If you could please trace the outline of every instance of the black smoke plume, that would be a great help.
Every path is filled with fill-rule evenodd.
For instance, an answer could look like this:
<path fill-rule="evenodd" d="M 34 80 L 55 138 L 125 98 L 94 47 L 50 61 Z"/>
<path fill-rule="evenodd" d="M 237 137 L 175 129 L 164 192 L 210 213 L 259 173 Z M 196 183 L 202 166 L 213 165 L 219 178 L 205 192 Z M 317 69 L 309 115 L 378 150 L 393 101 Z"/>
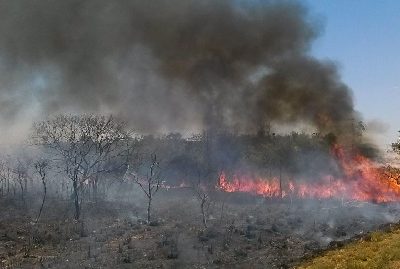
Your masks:
<path fill-rule="evenodd" d="M 138 130 L 147 131 L 223 128 L 244 132 L 253 132 L 266 123 L 282 122 L 286 123 L 301 122 L 309 123 L 323 131 L 337 131 L 343 129 L 355 115 L 350 91 L 341 81 L 334 63 L 318 61 L 309 54 L 311 43 L 317 36 L 320 28 L 318 23 L 313 20 L 304 6 L 294 1 L 162 0 L 143 1 L 75 0 L 52 1 L 47 0 L 0 1 L 0 108 L 2 120 L 9 123 L 18 119 L 29 108 L 39 115 L 76 111 L 85 112 L 114 113 L 125 118 Z"/>

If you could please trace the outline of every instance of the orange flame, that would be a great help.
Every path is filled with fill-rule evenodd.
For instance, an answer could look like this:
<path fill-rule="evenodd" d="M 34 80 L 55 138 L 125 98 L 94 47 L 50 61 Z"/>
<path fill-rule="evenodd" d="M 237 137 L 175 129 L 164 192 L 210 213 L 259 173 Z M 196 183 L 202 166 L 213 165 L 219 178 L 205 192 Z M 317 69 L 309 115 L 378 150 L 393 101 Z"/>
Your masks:
<path fill-rule="evenodd" d="M 372 161 L 364 156 L 357 154 L 353 155 L 345 153 L 344 149 L 338 145 L 332 147 L 332 154 L 336 157 L 344 175 L 340 178 L 335 178 L 331 175 L 326 175 L 319 179 L 306 181 L 299 179 L 286 180 L 285 182 L 281 181 L 277 177 L 269 178 L 236 174 L 232 176 L 231 180 L 228 180 L 225 172 L 221 172 L 219 178 L 219 188 L 226 192 L 244 192 L 251 193 L 268 197 L 285 197 L 314 198 L 318 199 L 335 198 L 339 198 L 349 200 L 383 202 L 387 202 L 400 201 L 400 185 L 398 181 L 400 178 L 400 174 L 397 170 L 393 171 L 380 167 Z"/>

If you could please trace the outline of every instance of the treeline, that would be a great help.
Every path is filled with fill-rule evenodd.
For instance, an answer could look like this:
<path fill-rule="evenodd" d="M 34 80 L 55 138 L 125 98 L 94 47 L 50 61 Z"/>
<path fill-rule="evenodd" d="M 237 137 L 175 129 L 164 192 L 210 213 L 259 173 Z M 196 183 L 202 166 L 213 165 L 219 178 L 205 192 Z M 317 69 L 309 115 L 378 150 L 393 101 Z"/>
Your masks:
<path fill-rule="evenodd" d="M 230 173 L 240 172 L 245 173 L 257 173 L 261 176 L 271 177 L 283 172 L 290 175 L 309 174 L 315 174 L 335 170 L 335 164 L 330 151 L 333 139 L 329 136 L 321 136 L 317 134 L 309 134 L 293 132 L 291 134 L 281 135 L 271 133 L 251 135 L 237 135 L 226 133 L 210 134 L 206 132 L 189 138 L 185 138 L 176 133 L 159 137 L 151 136 L 145 136 L 137 141 L 137 152 L 156 152 L 162 161 L 164 174 L 166 181 L 177 184 L 183 179 L 190 181 L 202 180 L 216 182 L 219 173 L 223 171 Z"/>
<path fill-rule="evenodd" d="M 70 200 L 74 207 L 74 218 L 79 219 L 81 215 L 81 204 L 88 200 L 106 199 L 111 186 L 118 184 L 128 184 L 133 180 L 139 181 L 147 176 L 149 169 L 154 163 L 155 155 L 159 166 L 162 184 L 173 185 L 185 184 L 194 185 L 200 181 L 204 184 L 216 185 L 219 173 L 223 170 L 227 173 L 255 173 L 260 176 L 268 177 L 285 175 L 289 176 L 300 175 L 311 178 L 327 172 L 331 174 L 340 173 L 335 160 L 330 153 L 331 144 L 335 143 L 334 135 L 309 134 L 293 132 L 291 134 L 283 135 L 263 131 L 253 135 L 247 134 L 238 135 L 225 132 L 204 132 L 187 138 L 176 132 L 162 136 L 148 135 L 139 135 L 131 131 L 126 123 L 111 116 L 85 115 L 60 115 L 34 124 L 26 145 L 8 155 L 3 157 L 0 163 L 0 196 L 19 198 L 24 204 L 29 193 L 34 194 L 43 193 L 42 208 L 46 198 L 46 194 Z"/>

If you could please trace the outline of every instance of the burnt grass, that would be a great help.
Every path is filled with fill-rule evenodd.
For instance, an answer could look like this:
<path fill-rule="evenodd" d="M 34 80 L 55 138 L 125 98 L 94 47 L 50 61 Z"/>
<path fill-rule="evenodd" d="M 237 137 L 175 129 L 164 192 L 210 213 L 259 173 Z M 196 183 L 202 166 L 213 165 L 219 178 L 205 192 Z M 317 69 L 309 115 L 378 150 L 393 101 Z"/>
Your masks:
<path fill-rule="evenodd" d="M 190 189 L 161 190 L 155 197 L 154 204 L 153 220 L 149 225 L 145 221 L 145 200 L 118 198 L 84 203 L 82 221 L 73 220 L 71 202 L 50 197 L 45 206 L 42 217 L 38 223 L 34 224 L 40 198 L 28 197 L 25 203 L 17 199 L 0 199 L 0 268 L 292 268 L 301 261 L 328 249 L 338 247 L 373 230 L 398 221 L 400 217 L 400 207 L 396 204 L 380 204 L 334 200 L 269 199 L 240 193 L 226 193 L 216 192 L 211 195 L 207 228 L 203 227 L 199 203 Z"/>

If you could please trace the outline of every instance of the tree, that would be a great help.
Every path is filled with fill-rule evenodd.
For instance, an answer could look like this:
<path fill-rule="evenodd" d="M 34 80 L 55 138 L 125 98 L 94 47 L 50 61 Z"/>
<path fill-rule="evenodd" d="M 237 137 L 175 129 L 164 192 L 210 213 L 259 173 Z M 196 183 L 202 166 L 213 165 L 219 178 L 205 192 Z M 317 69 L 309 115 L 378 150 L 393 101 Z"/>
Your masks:
<path fill-rule="evenodd" d="M 3 197 L 4 196 L 4 192 L 6 192 L 6 195 L 9 195 L 10 189 L 10 183 L 12 176 L 11 169 L 8 163 L 7 163 L 3 160 L 1 161 L 0 162 L 0 180 L 2 185 L 1 189 L 1 193 Z"/>
<path fill-rule="evenodd" d="M 17 182 L 20 188 L 21 192 L 21 199 L 25 206 L 25 193 L 27 192 L 28 180 L 28 176 L 29 162 L 30 160 L 25 159 L 17 158 L 16 162 L 14 166 L 11 171 L 14 175 L 15 179 Z"/>
<path fill-rule="evenodd" d="M 130 132 L 126 130 L 126 123 L 117 120 L 111 116 L 83 115 L 79 116 L 69 115 L 58 115 L 47 120 L 35 123 L 33 126 L 32 139 L 33 144 L 45 147 L 55 156 L 54 161 L 58 162 L 63 172 L 72 183 L 74 207 L 75 207 L 74 219 L 79 219 L 81 212 L 81 201 L 80 196 L 83 186 L 91 179 L 101 174 L 110 172 L 120 167 L 109 167 L 107 164 L 113 160 L 122 156 L 127 152 L 126 146 L 131 138 Z M 120 163 L 121 167 L 126 164 Z"/>
<path fill-rule="evenodd" d="M 49 161 L 45 159 L 41 159 L 43 160 L 39 160 L 34 163 L 34 167 L 36 172 L 39 176 L 43 186 L 43 197 L 40 209 L 37 217 L 35 222 L 37 223 L 38 222 L 40 217 L 45 203 L 47 192 L 46 178 L 48 170 L 49 170 Z"/>
<path fill-rule="evenodd" d="M 195 194 L 195 195 L 198 200 L 200 204 L 200 208 L 202 216 L 202 223 L 205 229 L 206 227 L 207 229 L 207 220 L 209 216 L 208 212 L 210 204 L 210 197 L 205 186 L 201 185 L 200 180 L 199 180 L 197 184 L 193 187 Z"/>
<path fill-rule="evenodd" d="M 151 211 L 152 201 L 154 196 L 158 191 L 161 185 L 160 168 L 159 163 L 155 154 L 151 157 L 151 162 L 145 177 L 143 178 L 137 175 L 135 175 L 134 180 L 135 183 L 139 185 L 144 194 L 146 195 L 147 199 L 147 223 L 149 224 L 151 220 Z"/>
<path fill-rule="evenodd" d="M 392 148 L 394 152 L 400 155 L 400 136 L 398 142 L 396 142 L 392 143 Z M 400 135 L 400 130 L 399 133 Z"/>

